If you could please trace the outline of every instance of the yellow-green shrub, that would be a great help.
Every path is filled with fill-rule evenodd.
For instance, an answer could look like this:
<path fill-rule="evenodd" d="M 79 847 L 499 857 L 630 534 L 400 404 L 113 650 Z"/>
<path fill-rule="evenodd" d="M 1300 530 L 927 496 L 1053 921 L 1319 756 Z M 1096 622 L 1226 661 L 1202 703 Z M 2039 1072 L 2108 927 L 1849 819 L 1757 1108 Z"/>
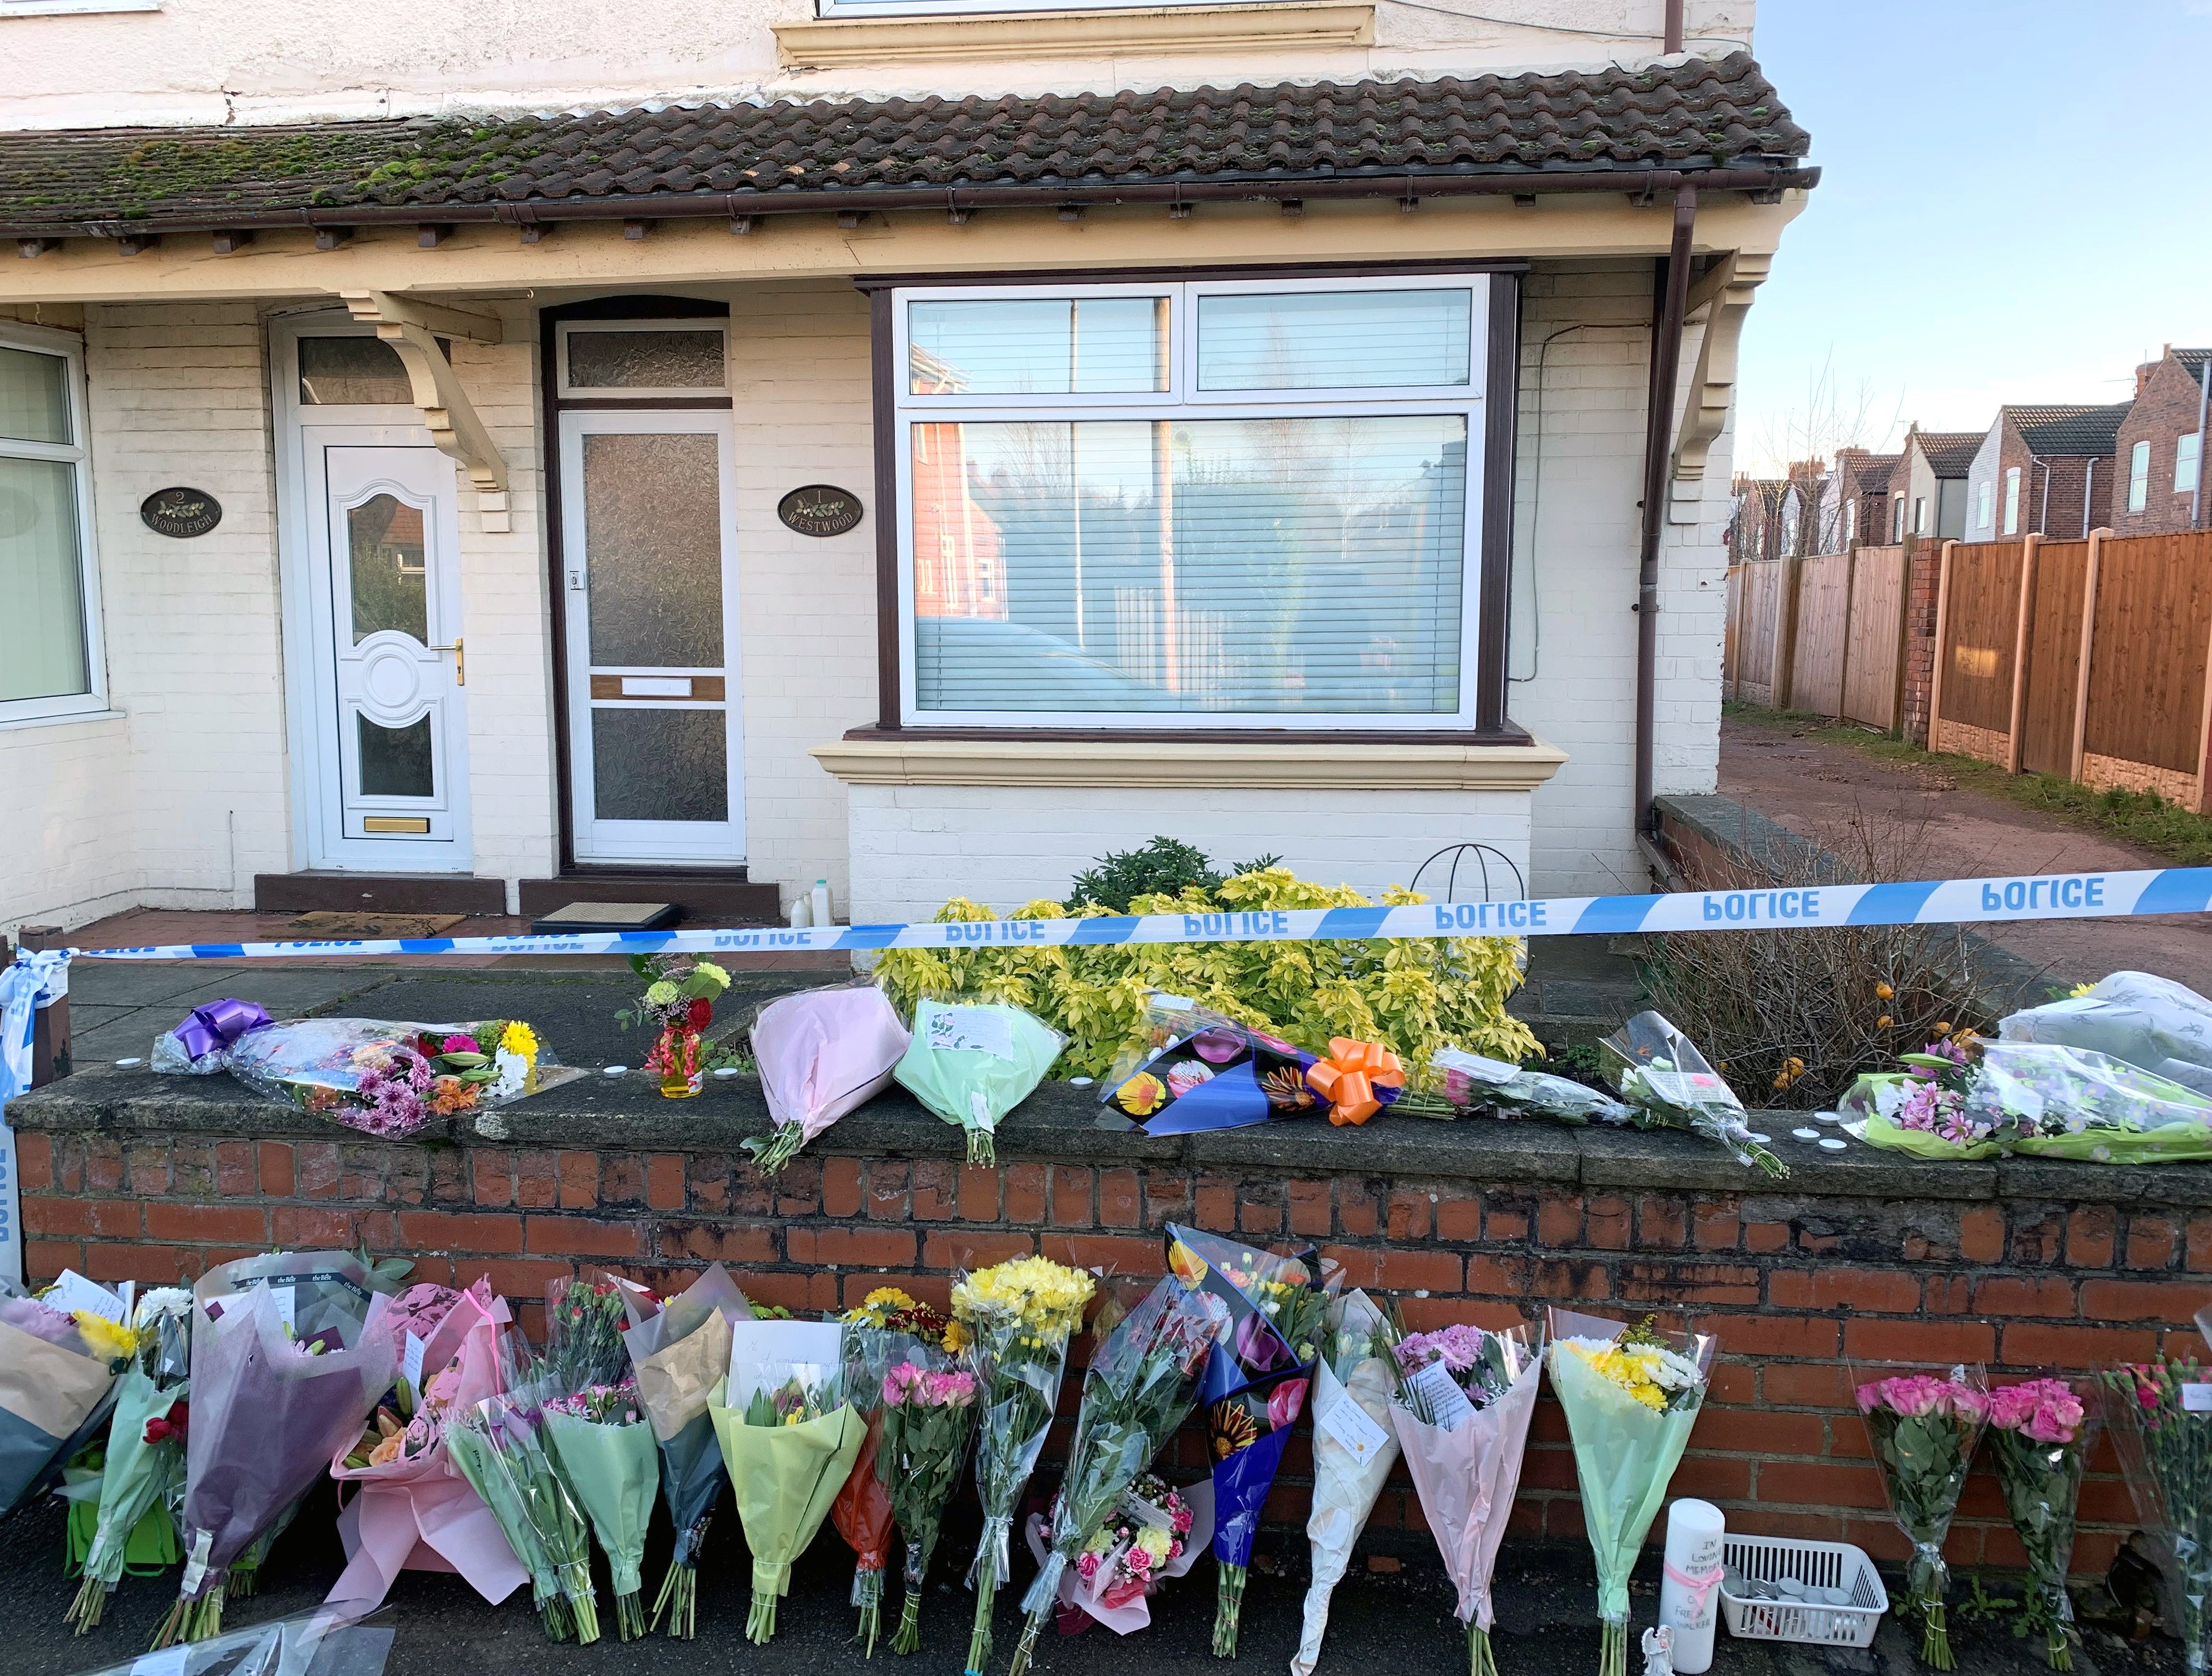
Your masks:
<path fill-rule="evenodd" d="M 1064 1075 L 1103 1076 L 1121 1048 L 1143 1045 L 1146 992 L 1164 989 L 1322 1054 L 1333 1035 L 1382 1041 L 1418 1072 L 1436 1048 L 1449 1045 L 1516 1062 L 1541 1051 L 1528 1028 L 1506 1012 L 1504 1003 L 1519 982 L 1521 940 L 1508 937 L 1324 942 L 907 949 L 885 951 L 875 974 L 901 1011 L 910 1014 L 917 999 L 961 997 L 1011 1003 L 1029 1009 L 1071 1038 L 1058 1069 Z M 1133 898 L 1135 914 L 1370 906 L 1368 899 L 1350 887 L 1312 884 L 1279 866 L 1236 876 L 1212 890 Z M 1092 904 L 1072 916 L 1060 902 L 1039 900 L 1014 911 L 1010 919 L 1091 917 L 1109 912 Z M 997 919 L 988 907 L 955 897 L 934 917 L 939 922 Z M 1387 905 L 1419 904 L 1425 897 L 1394 886 L 1382 898 Z"/>

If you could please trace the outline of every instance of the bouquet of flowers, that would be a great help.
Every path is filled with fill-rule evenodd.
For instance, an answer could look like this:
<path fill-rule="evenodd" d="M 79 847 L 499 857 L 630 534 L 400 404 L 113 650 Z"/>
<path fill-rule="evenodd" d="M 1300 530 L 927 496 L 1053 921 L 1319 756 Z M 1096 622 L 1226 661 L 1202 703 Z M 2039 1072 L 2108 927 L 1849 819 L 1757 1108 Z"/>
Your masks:
<path fill-rule="evenodd" d="M 519 1391 L 483 1400 L 464 1412 L 448 1430 L 448 1448 L 456 1466 L 490 1509 L 531 1578 L 533 1599 L 550 1640 L 589 1645 L 599 1637 L 587 1524 L 548 1450 L 539 1393 Z"/>
<path fill-rule="evenodd" d="M 1988 1394 L 1988 1439 L 2009 1516 L 2025 1549 L 2041 1605 L 2035 1615 L 2045 1630 L 2048 1665 L 2054 1670 L 2072 1670 L 2070 1643 L 2077 1637 L 2066 1581 L 2075 1537 L 2077 1498 L 2094 1429 L 2094 1418 L 2072 1381 L 2044 1377 L 1996 1389 Z"/>
<path fill-rule="evenodd" d="M 830 1518 L 857 1557 L 851 1601 L 860 1612 L 856 1639 L 864 1641 L 871 1658 L 879 1633 L 883 1583 L 893 1521 L 891 1491 L 878 1466 L 888 1396 L 887 1376 L 894 1361 L 917 1340 L 939 1349 L 950 1321 L 894 1286 L 876 1289 L 842 1316 L 845 1389 L 867 1430 L 849 1479 L 832 1504 Z"/>
<path fill-rule="evenodd" d="M 1923 1659 L 1938 1671 L 1954 1668 L 1944 1612 L 1948 1575 L 1942 1551 L 1990 1404 L 1978 1368 L 1955 1367 L 1946 1375 L 1905 1369 L 1903 1364 L 1869 1364 L 1851 1369 L 1856 1399 L 1893 1517 L 1913 1547 L 1907 1571 L 1907 1609 L 1923 1618 Z"/>
<path fill-rule="evenodd" d="M 647 1631 L 641 1602 L 643 1549 L 656 1497 L 656 1448 L 634 1378 L 611 1384 L 596 1384 L 548 1400 L 544 1411 L 544 1436 L 575 1499 L 588 1518 L 609 1564 L 619 1637 L 626 1642 Z"/>
<path fill-rule="evenodd" d="M 1092 1276 L 1041 1257 L 1016 1258 L 964 1277 L 951 1294 L 952 1314 L 980 1382 L 975 1481 L 984 1519 L 981 1538 L 968 1577 L 978 1600 L 965 1669 L 981 1674 L 990 1656 L 992 1616 L 997 1589 L 1008 1577 L 1012 1528 L 1016 1507 L 1048 1435 L 1064 1373 L 1068 1338 L 1079 1325 L 1095 1288 Z"/>
<path fill-rule="evenodd" d="M 696 1630 L 696 1567 L 699 1550 L 726 1477 L 708 1400 L 729 1369 L 732 1322 L 751 1319 L 750 1309 L 723 1267 L 715 1264 L 680 1296 L 664 1304 L 645 1288 L 617 1278 L 629 1323 L 625 1337 L 641 1404 L 660 1448 L 662 1489 L 677 1535 L 669 1569 L 657 1596 L 652 1622 L 654 1627 L 667 1612 L 670 1636 L 690 1640 Z"/>
<path fill-rule="evenodd" d="M 924 999 L 915 1008 L 912 1039 L 895 1068 L 896 1078 L 929 1110 L 966 1132 L 969 1163 L 995 1164 L 995 1133 L 999 1122 L 1035 1090 L 1064 1048 L 1066 1038 L 1023 1008 L 1000 1004 L 947 1005 Z"/>
<path fill-rule="evenodd" d="M 352 1442 L 397 1372 L 393 1345 L 382 1318 L 390 1303 L 372 1269 L 347 1253 L 278 1253 L 217 1266 L 197 1283 L 191 1347 L 191 1419 L 186 1439 L 186 1483 L 180 1521 L 186 1560 L 179 1600 L 159 1633 L 158 1644 L 201 1640 L 219 1631 L 228 1568 L 263 1533 L 292 1509 L 343 1447 Z"/>
<path fill-rule="evenodd" d="M 155 1044 L 152 1065 L 155 1071 L 202 1075 L 227 1069 L 247 1085 L 272 1098 L 379 1138 L 400 1139 L 416 1133 L 433 1120 L 492 1108 L 583 1074 L 574 1068 L 556 1071 L 557 1062 L 526 1022 L 496 1019 L 463 1023 L 434 1024 L 325 1017 L 272 1023 L 260 1009 L 242 1002 L 220 1002 L 199 1009 Z M 244 1026 L 226 1038 L 222 1029 Z"/>
<path fill-rule="evenodd" d="M 757 1158 L 763 1175 L 775 1175 L 805 1145 L 842 1116 L 883 1092 L 912 1040 L 882 989 L 866 981 L 778 997 L 757 1009 L 749 1030 L 764 1097 L 775 1127 L 769 1138 L 748 1137 L 743 1144 Z"/>
<path fill-rule="evenodd" d="M 1646 1011 L 1632 1017 L 1621 1029 L 1596 1044 L 1605 1069 L 1630 1109 L 1629 1121 L 1642 1128 L 1681 1128 L 1721 1144 L 1742 1165 L 1757 1168 L 1771 1178 L 1787 1178 L 1788 1166 L 1752 1135 L 1741 1102 L 1687 1037 L 1656 1011 Z"/>
<path fill-rule="evenodd" d="M 10 1288 L 0 1296 L 0 1514 L 12 1512 L 53 1481 L 76 1452 L 98 1434 L 112 1406 L 117 1377 L 136 1352 L 137 1339 L 119 1319 L 120 1301 L 81 1277 L 82 1296 L 101 1307 L 70 1309 L 61 1288 L 51 1291 L 52 1303 L 20 1296 Z"/>
<path fill-rule="evenodd" d="M 1148 1600 L 1166 1581 L 1183 1575 L 1193 1566 L 1212 1535 L 1212 1487 L 1203 1483 L 1180 1492 L 1152 1472 L 1139 1473 L 1077 1557 L 1073 1568 L 1061 1570 L 1056 1595 L 1061 1633 L 1074 1634 L 1095 1620 L 1122 1636 L 1150 1625 Z M 1048 1563 L 1048 1539 L 1060 1507 L 1057 1497 L 1048 1514 L 1030 1515 L 1024 1534 L 1041 1568 Z"/>
<path fill-rule="evenodd" d="M 919 1650 L 919 1619 L 924 1585 L 944 1513 L 956 1491 L 975 1425 L 978 1381 L 951 1351 L 952 1329 L 934 1347 L 923 1339 L 908 1340 L 885 1371 L 881 1386 L 882 1418 L 876 1468 L 889 1493 L 892 1518 L 905 1545 L 902 1613 L 890 1646 L 895 1654 L 907 1655 Z"/>
<path fill-rule="evenodd" d="M 2106 1410 L 2132 1503 L 2171 1578 L 2188 1671 L 2200 1673 L 2208 1667 L 2206 1602 L 2212 1594 L 2212 1409 L 2201 1406 L 2212 1373 L 2191 1357 L 2163 1357 L 2148 1363 L 2122 1365 L 2101 1374 Z"/>
<path fill-rule="evenodd" d="M 1500 1333 L 1457 1323 L 1437 1332 L 1400 1336 L 1392 1351 L 1398 1382 L 1392 1418 L 1425 1514 L 1458 1593 L 1457 1615 L 1467 1626 L 1471 1676 L 1498 1676 L 1489 1633 L 1495 1618 L 1490 1590 L 1496 1559 L 1511 1513 L 1541 1374 L 1541 1354 L 1522 1327 Z"/>
<path fill-rule="evenodd" d="M 1133 1484 L 1192 1411 L 1211 1357 L 1221 1354 L 1215 1340 L 1230 1327 L 1230 1310 L 1217 1291 L 1202 1288 L 1200 1278 L 1176 1274 L 1161 1279 L 1142 1303 L 1115 1326 L 1091 1358 L 1066 1474 L 1051 1512 L 1048 1552 L 1023 1603 L 1029 1617 L 1011 1662 L 1009 1676 L 1024 1676 L 1043 1623 L 1056 1602 L 1060 1580 L 1117 1510 Z"/>
<path fill-rule="evenodd" d="M 1395 1108 L 1417 1115 L 1454 1120 L 1483 1109 L 1503 1120 L 1534 1116 L 1577 1127 L 1593 1122 L 1626 1125 L 1632 1120 L 1631 1108 L 1603 1093 L 1565 1078 L 1525 1069 L 1516 1064 L 1448 1048 L 1432 1053 L 1422 1090 L 1401 1095 Z"/>
<path fill-rule="evenodd" d="M 747 1627 L 748 1640 L 764 1645 L 775 1633 L 778 1600 L 788 1592 L 792 1565 L 810 1544 L 854 1469 L 866 1434 L 866 1424 L 843 1394 L 842 1330 L 837 1323 L 766 1321 L 735 1326 L 726 1406 L 710 1398 L 708 1406 L 732 1484 L 752 1562 L 752 1597 Z"/>
<path fill-rule="evenodd" d="M 1203 1390 L 1212 1471 L 1213 1551 L 1218 1568 L 1213 1650 L 1218 1657 L 1234 1657 L 1247 1571 L 1261 1515 L 1297 1416 L 1302 1411 L 1319 1351 L 1323 1318 L 1340 1278 L 1334 1271 L 1324 1278 L 1310 1247 L 1288 1258 L 1267 1254 L 1222 1236 L 1169 1224 L 1167 1260 L 1170 1272 L 1187 1287 L 1210 1298 L 1225 1318 L 1225 1328 L 1204 1371 Z"/>
<path fill-rule="evenodd" d="M 1346 1573 L 1352 1552 L 1400 1451 L 1391 1418 L 1391 1400 L 1399 1381 L 1389 1349 L 1394 1336 L 1382 1313 L 1363 1291 L 1355 1290 L 1332 1302 L 1325 1315 L 1312 1398 L 1314 1470 L 1308 1533 L 1312 1555 L 1311 1579 L 1305 1600 L 1300 1643 L 1291 1661 L 1291 1676 L 1310 1676 L 1318 1659 L 1334 1588 Z"/>
<path fill-rule="evenodd" d="M 1156 993 L 1147 998 L 1146 1042 L 1141 1051 L 1124 1051 L 1104 1081 L 1101 1099 L 1152 1135 L 1191 1133 L 1244 1126 L 1310 1113 L 1316 1098 L 1305 1077 L 1316 1057 L 1285 1041 L 1180 997 Z"/>
<path fill-rule="evenodd" d="M 358 1439 L 341 1447 L 328 1466 L 331 1478 L 358 1491 L 339 1517 L 349 1564 L 327 1597 L 329 1604 L 357 1603 L 364 1612 L 381 1602 L 402 1569 L 458 1571 L 486 1600 L 496 1604 L 527 1580 L 490 1509 L 458 1466 L 448 1447 L 448 1428 L 474 1406 L 507 1389 L 500 1341 L 510 1317 L 507 1303 L 493 1296 L 487 1278 L 464 1292 L 433 1284 L 410 1288 L 386 1316 L 400 1369 L 397 1414 L 380 1406 Z"/>
<path fill-rule="evenodd" d="M 706 1065 L 704 1033 L 712 1020 L 714 1003 L 729 986 L 728 974 L 717 964 L 678 955 L 632 955 L 628 961 L 634 973 L 648 985 L 635 1007 L 617 1012 L 617 1023 L 625 1029 L 633 1024 L 648 1025 L 658 1032 L 643 1068 L 659 1078 L 663 1096 L 683 1099 L 702 1091 Z"/>
<path fill-rule="evenodd" d="M 137 1295 L 131 1306 L 129 1328 L 134 1339 L 131 1359 L 116 1382 L 113 1411 L 101 1473 L 94 1527 L 84 1559 L 82 1584 L 66 1617 L 81 1635 L 100 1623 L 106 1603 L 121 1580 L 131 1538 L 149 1510 L 164 1503 L 173 1482 L 182 1485 L 184 1423 L 189 1388 L 191 1322 L 194 1311 L 190 1292 L 181 1288 L 157 1288 Z"/>
<path fill-rule="evenodd" d="M 1587 1532 L 1596 1563 L 1602 1632 L 1600 1676 L 1624 1676 L 1626 1659 L 1630 1573 L 1701 1409 L 1717 1342 L 1711 1336 L 1655 1332 L 1649 1319 L 1633 1326 L 1554 1308 L 1547 1309 L 1548 1364 L 1554 1391 L 1568 1421 Z"/>

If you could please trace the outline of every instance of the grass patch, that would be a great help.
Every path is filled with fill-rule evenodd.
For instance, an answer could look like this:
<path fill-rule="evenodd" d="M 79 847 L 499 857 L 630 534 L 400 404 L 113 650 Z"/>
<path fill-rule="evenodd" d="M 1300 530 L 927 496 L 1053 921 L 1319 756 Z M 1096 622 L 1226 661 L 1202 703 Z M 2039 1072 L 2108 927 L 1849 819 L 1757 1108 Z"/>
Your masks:
<path fill-rule="evenodd" d="M 1726 718 L 1766 729 L 1848 747 L 1864 756 L 1889 764 L 1933 768 L 1957 784 L 2061 819 L 2077 827 L 2132 842 L 2183 865 L 2212 862 L 2212 818 L 2188 811 L 2153 792 L 2092 788 L 2057 776 L 2031 773 L 2011 774 L 1994 764 L 1956 754 L 1931 752 L 1908 740 L 1808 713 L 1771 710 L 1730 701 L 1723 706 Z"/>

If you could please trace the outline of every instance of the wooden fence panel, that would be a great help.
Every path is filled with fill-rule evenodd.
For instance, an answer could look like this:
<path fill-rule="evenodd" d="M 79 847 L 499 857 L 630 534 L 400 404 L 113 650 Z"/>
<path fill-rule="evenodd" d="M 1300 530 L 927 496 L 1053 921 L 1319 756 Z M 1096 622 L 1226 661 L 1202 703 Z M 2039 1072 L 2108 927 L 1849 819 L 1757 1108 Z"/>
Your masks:
<path fill-rule="evenodd" d="M 2023 543 L 1961 543 L 1953 548 L 1945 604 L 1943 644 L 1939 647 L 1940 713 L 1935 719 L 1931 748 L 1957 751 L 2001 763 L 2008 762 L 2013 681 Z"/>
<path fill-rule="evenodd" d="M 1840 714 L 1848 719 L 1891 731 L 1899 726 L 1900 663 L 1904 654 L 1904 597 L 1906 582 L 1904 550 L 1900 547 L 1861 547 L 1856 551 L 1847 632 L 1848 654 Z"/>
<path fill-rule="evenodd" d="M 2023 720 L 2022 768 L 2030 772 L 2070 776 L 2081 621 L 2088 550 L 2087 541 L 2045 542 L 2039 544 L 2028 635 L 2029 657 Z"/>
<path fill-rule="evenodd" d="M 2212 537 L 2200 532 L 2106 540 L 2101 549 L 2087 706 L 2082 780 L 2090 784 L 2156 790 L 2172 799 L 2194 803 L 2204 714 L 2208 634 L 2212 632 Z"/>
<path fill-rule="evenodd" d="M 1735 646 L 1735 697 L 1742 702 L 1773 707 L 1772 671 L 1781 586 L 1782 561 L 1751 561 L 1740 565 L 1735 601 L 1738 620 Z"/>
<path fill-rule="evenodd" d="M 1722 675 L 1723 699 L 1729 701 L 1737 698 L 1739 637 L 1742 586 L 1742 564 L 1739 562 L 1729 565 L 1725 575 L 1725 611 Z"/>
<path fill-rule="evenodd" d="M 1800 562 L 1796 644 L 1788 707 L 1833 716 L 1841 714 L 1851 557 L 1848 553 L 1808 556 Z"/>

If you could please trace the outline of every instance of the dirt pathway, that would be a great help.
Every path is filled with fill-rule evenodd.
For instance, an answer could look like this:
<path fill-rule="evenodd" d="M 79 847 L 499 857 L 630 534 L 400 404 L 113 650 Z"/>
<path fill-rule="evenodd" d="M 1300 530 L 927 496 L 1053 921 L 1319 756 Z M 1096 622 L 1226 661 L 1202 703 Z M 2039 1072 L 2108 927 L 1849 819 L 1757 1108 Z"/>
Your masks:
<path fill-rule="evenodd" d="M 1887 765 L 1841 745 L 1734 720 L 1723 721 L 1718 789 L 1800 835 L 1844 850 L 1851 825 L 1909 833 L 1928 877 L 2161 867 L 2170 862 L 2149 851 L 1954 784 L 1936 765 Z M 2094 979 L 2123 968 L 2151 971 L 2212 995 L 2212 916 L 2173 915 L 2039 922 L 1980 928 L 2015 954 L 2050 970 L 2055 983 Z"/>

